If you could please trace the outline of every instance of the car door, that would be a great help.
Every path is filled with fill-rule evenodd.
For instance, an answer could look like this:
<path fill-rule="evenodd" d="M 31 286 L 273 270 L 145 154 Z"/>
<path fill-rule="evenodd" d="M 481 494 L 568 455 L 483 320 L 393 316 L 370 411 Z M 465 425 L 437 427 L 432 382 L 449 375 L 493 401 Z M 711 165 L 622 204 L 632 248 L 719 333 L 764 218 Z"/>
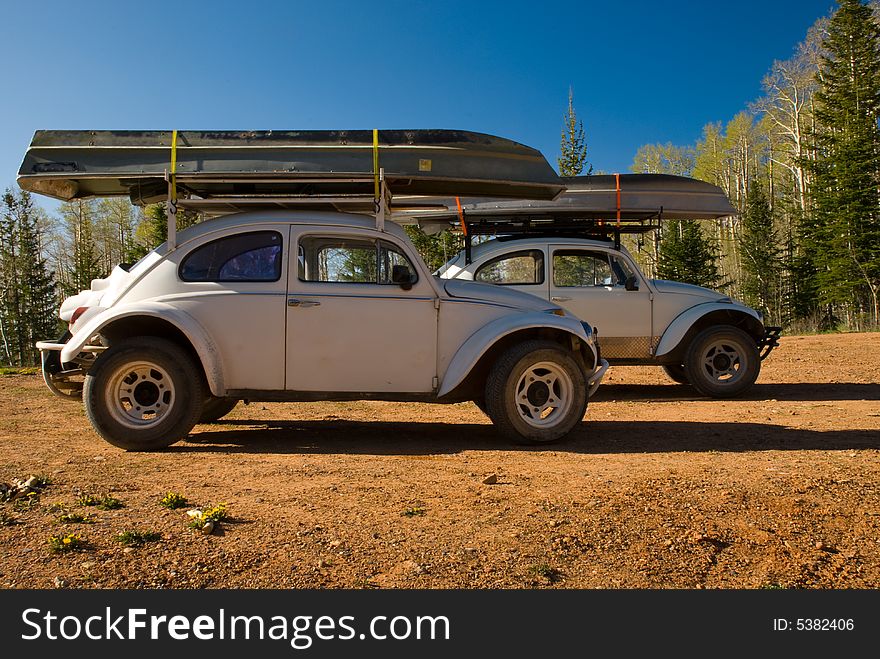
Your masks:
<path fill-rule="evenodd" d="M 177 283 L 167 302 L 192 317 L 208 332 L 216 349 L 216 357 L 222 364 L 223 381 L 226 390 L 282 390 L 284 386 L 284 354 L 286 271 L 285 227 L 283 231 L 275 224 L 260 225 L 256 224 L 227 235 L 217 232 L 202 237 L 192 248 L 183 245 L 161 267 L 176 267 Z"/>
<path fill-rule="evenodd" d="M 388 235 L 369 230 L 302 227 L 294 225 L 291 229 L 291 261 L 288 275 L 286 389 L 293 391 L 350 392 L 431 392 L 435 387 L 437 338 L 436 292 L 407 255 L 407 250 Z M 392 282 L 392 270 L 395 265 L 409 267 L 415 279 L 407 289 Z"/>
<path fill-rule="evenodd" d="M 651 322 L 651 294 L 646 284 L 619 253 L 591 247 L 585 248 L 569 245 L 550 245 L 550 299 L 597 328 L 603 357 L 624 360 L 642 360 L 650 357 L 653 345 Z M 628 276 L 635 276 L 638 290 L 627 290 L 625 283 Z"/>

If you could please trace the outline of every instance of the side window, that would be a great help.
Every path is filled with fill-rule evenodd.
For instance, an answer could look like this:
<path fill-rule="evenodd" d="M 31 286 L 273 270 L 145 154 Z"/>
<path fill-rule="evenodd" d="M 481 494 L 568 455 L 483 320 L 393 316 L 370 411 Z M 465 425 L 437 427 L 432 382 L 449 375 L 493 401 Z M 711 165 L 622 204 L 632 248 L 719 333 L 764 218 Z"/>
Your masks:
<path fill-rule="evenodd" d="M 183 281 L 194 282 L 271 282 L 280 280 L 281 268 L 282 236 L 273 230 L 238 234 L 214 240 L 195 249 L 183 259 L 179 269 L 179 276 Z"/>
<path fill-rule="evenodd" d="M 502 255 L 485 263 L 476 271 L 474 279 L 477 281 L 501 285 L 543 284 L 544 280 L 544 259 L 542 250 L 525 250 L 523 251 Z"/>
<path fill-rule="evenodd" d="M 610 286 L 617 284 L 617 278 L 612 272 L 607 254 L 603 252 L 594 252 L 579 250 L 556 250 L 553 255 L 553 282 L 556 287 Z"/>
<path fill-rule="evenodd" d="M 392 284 L 392 274 L 394 266 L 401 265 L 408 267 L 411 273 L 415 274 L 415 269 L 410 262 L 397 247 L 384 241 L 358 238 L 342 238 L 335 236 L 306 236 L 300 239 L 298 255 L 298 276 L 300 281 L 309 282 L 344 283 Z"/>

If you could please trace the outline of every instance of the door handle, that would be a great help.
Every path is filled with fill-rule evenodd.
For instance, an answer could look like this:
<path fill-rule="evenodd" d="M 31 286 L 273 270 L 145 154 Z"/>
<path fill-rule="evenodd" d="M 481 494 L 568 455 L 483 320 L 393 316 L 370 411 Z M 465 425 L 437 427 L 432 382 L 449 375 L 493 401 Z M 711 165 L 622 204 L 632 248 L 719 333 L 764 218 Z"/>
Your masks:
<path fill-rule="evenodd" d="M 288 307 L 297 307 L 302 308 L 319 306 L 321 304 L 319 301 L 307 300 L 302 300 L 295 298 L 289 298 L 287 303 Z"/>
<path fill-rule="evenodd" d="M 551 301 L 556 302 L 564 302 L 569 301 L 573 298 L 566 296 L 553 296 L 552 298 L 551 296 Z"/>

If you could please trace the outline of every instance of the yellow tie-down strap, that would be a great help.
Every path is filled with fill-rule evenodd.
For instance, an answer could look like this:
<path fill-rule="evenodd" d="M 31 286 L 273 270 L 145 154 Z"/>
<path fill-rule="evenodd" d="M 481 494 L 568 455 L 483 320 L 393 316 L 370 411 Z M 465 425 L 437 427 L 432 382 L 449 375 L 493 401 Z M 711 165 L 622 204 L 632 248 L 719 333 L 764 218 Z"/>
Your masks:
<path fill-rule="evenodd" d="M 177 150 L 178 134 L 178 130 L 172 130 L 171 153 L 170 182 L 170 194 L 172 203 L 176 203 L 177 199 L 176 180 Z"/>

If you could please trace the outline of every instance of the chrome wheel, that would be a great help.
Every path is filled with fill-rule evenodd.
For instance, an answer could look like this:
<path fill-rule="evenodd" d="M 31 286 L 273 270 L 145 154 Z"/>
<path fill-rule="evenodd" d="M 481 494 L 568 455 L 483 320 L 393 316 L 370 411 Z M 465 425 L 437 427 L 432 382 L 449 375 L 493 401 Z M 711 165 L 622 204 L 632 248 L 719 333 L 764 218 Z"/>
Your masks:
<path fill-rule="evenodd" d="M 516 406 L 522 420 L 533 427 L 539 428 L 556 425 L 567 415 L 572 403 L 572 382 L 567 372 L 560 365 L 545 361 L 529 366 L 519 379 L 515 391 Z"/>
<path fill-rule="evenodd" d="M 173 380 L 165 370 L 157 364 L 147 361 L 139 361 L 121 365 L 110 375 L 106 389 L 106 407 L 115 421 L 124 426 L 133 429 L 144 429 L 158 424 L 174 405 L 175 399 L 175 388 Z"/>

